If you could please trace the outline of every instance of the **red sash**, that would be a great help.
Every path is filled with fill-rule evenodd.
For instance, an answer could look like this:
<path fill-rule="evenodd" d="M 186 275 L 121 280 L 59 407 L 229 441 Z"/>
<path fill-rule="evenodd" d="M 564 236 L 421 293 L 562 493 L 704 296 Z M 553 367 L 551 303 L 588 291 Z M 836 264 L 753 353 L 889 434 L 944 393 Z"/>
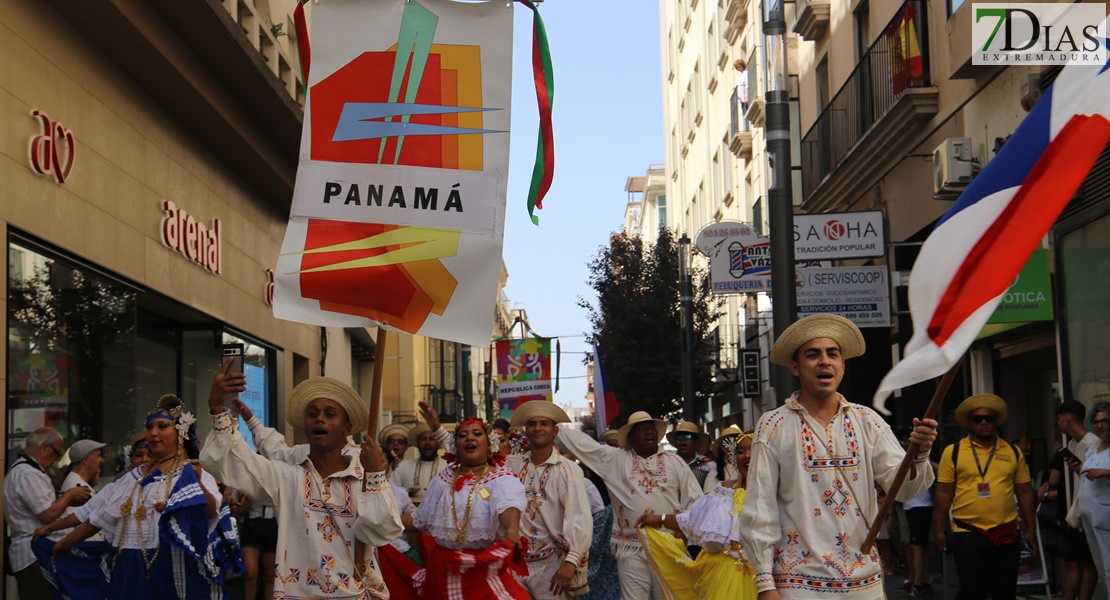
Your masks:
<path fill-rule="evenodd" d="M 421 597 L 439 599 L 452 598 L 508 600 L 530 600 L 526 589 L 514 578 L 513 573 L 523 577 L 529 574 L 522 552 L 516 552 L 509 542 L 501 540 L 482 550 L 452 550 L 437 545 L 431 536 L 422 533 L 422 541 L 427 552 L 427 560 L 424 564 L 434 568 L 424 570 L 416 575 L 417 585 L 421 588 Z"/>

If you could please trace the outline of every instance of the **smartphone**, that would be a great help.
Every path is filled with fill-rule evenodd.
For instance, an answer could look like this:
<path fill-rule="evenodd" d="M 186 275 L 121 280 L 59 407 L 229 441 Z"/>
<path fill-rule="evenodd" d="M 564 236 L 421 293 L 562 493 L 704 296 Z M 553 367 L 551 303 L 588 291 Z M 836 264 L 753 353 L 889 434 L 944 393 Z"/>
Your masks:
<path fill-rule="evenodd" d="M 1076 455 L 1066 448 L 1063 448 L 1059 451 L 1064 461 L 1070 461 L 1081 462 Z"/>
<path fill-rule="evenodd" d="M 229 366 L 226 373 L 243 373 L 243 366 L 244 344 L 222 344 L 222 362 L 226 362 L 230 358 L 234 358 L 233 362 Z"/>

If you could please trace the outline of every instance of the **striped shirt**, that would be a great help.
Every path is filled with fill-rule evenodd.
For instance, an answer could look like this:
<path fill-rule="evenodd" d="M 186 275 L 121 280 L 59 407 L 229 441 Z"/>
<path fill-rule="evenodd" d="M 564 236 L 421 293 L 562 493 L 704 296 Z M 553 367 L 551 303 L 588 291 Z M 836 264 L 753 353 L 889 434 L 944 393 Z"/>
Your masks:
<path fill-rule="evenodd" d="M 35 558 L 31 549 L 31 539 L 34 530 L 44 524 L 39 520 L 38 515 L 48 510 L 58 497 L 50 478 L 40 466 L 28 457 L 22 454 L 7 474 L 4 484 L 3 496 L 5 508 L 5 518 L 11 530 L 10 560 L 12 571 L 18 572 L 34 564 Z"/>

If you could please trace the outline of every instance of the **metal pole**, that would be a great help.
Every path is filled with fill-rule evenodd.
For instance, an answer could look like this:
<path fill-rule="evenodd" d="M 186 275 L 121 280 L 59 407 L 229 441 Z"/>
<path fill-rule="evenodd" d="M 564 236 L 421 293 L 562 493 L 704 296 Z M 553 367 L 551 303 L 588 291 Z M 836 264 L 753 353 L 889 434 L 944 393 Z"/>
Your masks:
<path fill-rule="evenodd" d="M 765 95 L 765 132 L 772 171 L 772 184 L 768 190 L 772 275 L 772 308 L 775 339 L 796 320 L 796 301 L 793 217 L 793 201 L 788 69 L 787 64 L 785 3 L 781 0 L 764 0 L 764 80 L 767 84 Z M 773 365 L 772 382 L 776 397 L 780 405 L 794 388 L 793 377 L 788 367 Z"/>
<path fill-rule="evenodd" d="M 684 401 L 684 419 L 691 422 L 697 422 L 693 363 L 694 347 L 693 298 L 690 268 L 690 246 L 691 240 L 684 232 L 679 241 L 680 308 L 681 323 L 683 332 L 683 350 L 682 357 Z"/>

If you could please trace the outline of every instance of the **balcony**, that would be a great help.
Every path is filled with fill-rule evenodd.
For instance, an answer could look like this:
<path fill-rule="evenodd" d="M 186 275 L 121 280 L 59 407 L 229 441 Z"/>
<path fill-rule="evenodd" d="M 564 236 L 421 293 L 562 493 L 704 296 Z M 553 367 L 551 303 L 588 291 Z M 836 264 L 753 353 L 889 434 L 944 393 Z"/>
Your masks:
<path fill-rule="evenodd" d="M 742 109 L 738 98 L 738 94 L 735 90 L 730 98 L 730 118 L 729 147 L 731 152 L 738 158 L 751 161 L 752 153 L 752 135 L 749 122 L 740 115 Z"/>
<path fill-rule="evenodd" d="M 724 36 L 730 45 L 735 43 L 743 29 L 747 23 L 748 11 L 751 0 L 728 0 L 725 17 L 727 21 L 727 26 L 724 30 Z"/>
<path fill-rule="evenodd" d="M 828 27 L 830 12 L 830 0 L 797 0 L 797 8 L 798 14 L 793 31 L 809 41 L 815 41 L 823 37 Z"/>
<path fill-rule="evenodd" d="M 809 212 L 829 210 L 853 199 L 875 184 L 884 169 L 902 156 L 905 141 L 915 133 L 920 124 L 932 118 L 938 110 L 938 93 L 930 80 L 926 2 L 906 2 L 901 7 L 802 139 L 802 172 L 803 206 Z"/>

